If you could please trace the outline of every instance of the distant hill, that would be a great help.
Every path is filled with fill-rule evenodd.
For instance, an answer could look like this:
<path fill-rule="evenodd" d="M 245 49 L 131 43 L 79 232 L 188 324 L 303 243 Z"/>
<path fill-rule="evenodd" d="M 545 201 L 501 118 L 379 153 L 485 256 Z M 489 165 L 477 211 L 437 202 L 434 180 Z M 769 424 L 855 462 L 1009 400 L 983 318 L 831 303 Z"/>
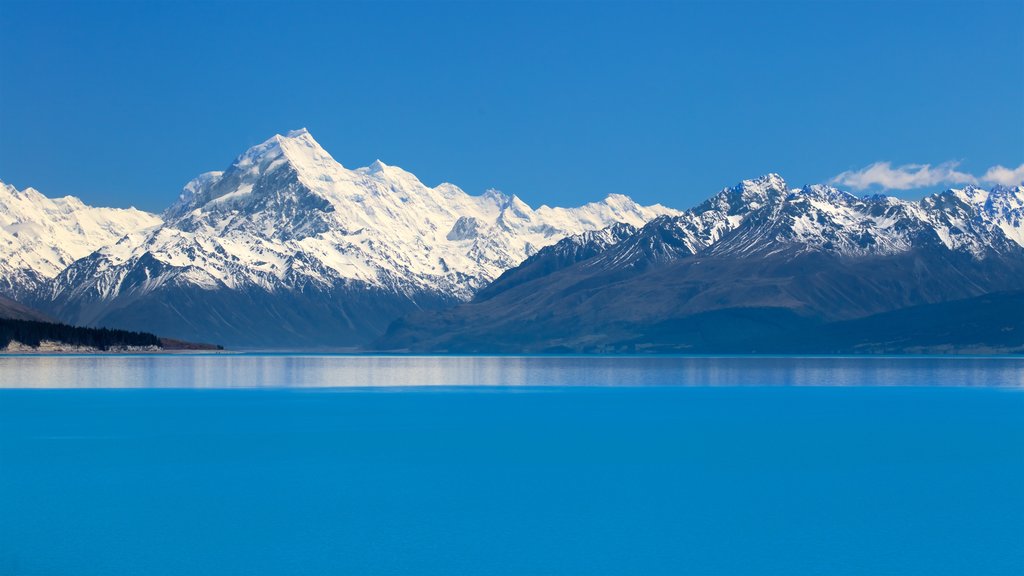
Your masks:
<path fill-rule="evenodd" d="M 101 328 L 78 327 L 57 322 L 40 312 L 8 298 L 0 296 L 0 350 L 22 351 L 40 348 L 55 351 L 70 350 L 97 351 L 126 350 L 215 350 L 223 347 L 207 344 L 200 344 L 159 337 L 150 333 Z"/>
<path fill-rule="evenodd" d="M 597 330 L 573 330 L 574 339 L 539 334 L 532 341 L 525 331 L 492 335 L 483 331 L 453 330 L 450 323 L 441 326 L 433 339 L 419 334 L 409 340 L 413 345 L 408 349 L 471 353 L 511 353 L 523 350 L 540 353 L 614 352 L 621 353 L 802 354 L 1024 354 L 1024 290 L 985 295 L 948 302 L 914 306 L 845 321 L 827 322 L 782 307 L 734 307 L 709 311 L 647 324 L 614 323 Z M 397 342 L 406 328 L 396 322 L 395 330 L 384 342 Z"/>
<path fill-rule="evenodd" d="M 26 320 L 30 320 L 42 322 L 56 322 L 56 320 L 39 311 L 24 305 L 9 298 L 0 295 L 0 319 Z"/>
<path fill-rule="evenodd" d="M 1016 353 L 1024 353 L 1024 291 L 1012 291 L 941 303 L 911 307 L 848 321 L 829 324 L 796 338 L 791 349 L 821 352 L 856 353 Z"/>
<path fill-rule="evenodd" d="M 704 313 L 652 325 L 640 335 L 615 343 L 618 348 L 642 352 L 679 353 L 694 352 L 792 354 L 943 354 L 950 353 L 973 354 L 1024 354 L 1024 290 L 986 295 L 948 302 L 915 306 L 846 321 L 821 323 L 782 308 L 734 308 Z"/>

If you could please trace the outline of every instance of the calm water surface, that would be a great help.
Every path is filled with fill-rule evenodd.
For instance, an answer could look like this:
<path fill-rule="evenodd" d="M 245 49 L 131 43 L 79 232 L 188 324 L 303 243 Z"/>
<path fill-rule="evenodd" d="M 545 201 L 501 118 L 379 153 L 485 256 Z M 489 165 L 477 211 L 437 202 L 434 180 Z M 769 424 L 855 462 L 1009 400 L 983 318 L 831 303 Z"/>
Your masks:
<path fill-rule="evenodd" d="M 505 357 L 293 355 L 102 355 L 0 356 L 0 388 L 195 388 L 481 386 L 751 386 L 972 386 L 1024 388 L 1024 357 L 984 358 L 915 357 L 663 357 L 635 356 L 554 357 L 550 356 Z"/>
<path fill-rule="evenodd" d="M 638 358 L 501 358 L 273 356 L 0 357 L 0 426 L 0 575 L 104 575 L 539 574 L 1024 575 L 1024 365 L 1022 359 Z"/>

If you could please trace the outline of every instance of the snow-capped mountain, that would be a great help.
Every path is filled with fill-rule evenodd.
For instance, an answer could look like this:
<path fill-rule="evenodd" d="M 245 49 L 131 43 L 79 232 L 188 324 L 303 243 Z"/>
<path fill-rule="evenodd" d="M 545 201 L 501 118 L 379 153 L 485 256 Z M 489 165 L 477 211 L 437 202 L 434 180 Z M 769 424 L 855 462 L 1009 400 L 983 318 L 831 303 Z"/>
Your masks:
<path fill-rule="evenodd" d="M 680 213 L 662 206 L 641 206 L 621 194 L 577 208 L 530 207 L 516 197 L 493 191 L 475 197 L 448 183 L 428 188 L 411 173 L 378 161 L 366 168 L 348 169 L 332 158 L 305 129 L 274 137 L 242 154 L 223 172 L 207 172 L 186 185 L 178 201 L 165 212 L 162 227 L 130 235 L 68 266 L 38 297 L 69 321 L 136 328 L 157 321 L 147 310 L 163 310 L 166 322 L 194 323 L 195 333 L 162 328 L 167 334 L 210 339 L 200 328 L 212 322 L 225 342 L 269 342 L 282 334 L 270 333 L 248 341 L 251 329 L 229 326 L 226 293 L 246 293 L 252 305 L 294 337 L 305 331 L 314 341 L 333 328 L 332 343 L 357 342 L 382 329 L 394 315 L 409 309 L 470 298 L 476 291 L 541 248 L 573 234 L 604 228 L 618 222 L 640 226 L 656 216 Z M 319 304 L 303 306 L 302 319 L 284 320 L 295 313 L 274 310 L 287 302 L 290 308 L 309 298 Z M 305 317 L 309 310 L 322 307 L 319 318 Z"/>
<path fill-rule="evenodd" d="M 31 187 L 19 191 L 13 186 L 0 182 L 0 293 L 18 298 L 27 295 L 58 274 L 75 261 L 102 247 L 113 243 L 127 234 L 160 225 L 161 220 L 158 216 L 132 208 L 122 209 L 90 207 L 74 196 L 50 199 Z"/>

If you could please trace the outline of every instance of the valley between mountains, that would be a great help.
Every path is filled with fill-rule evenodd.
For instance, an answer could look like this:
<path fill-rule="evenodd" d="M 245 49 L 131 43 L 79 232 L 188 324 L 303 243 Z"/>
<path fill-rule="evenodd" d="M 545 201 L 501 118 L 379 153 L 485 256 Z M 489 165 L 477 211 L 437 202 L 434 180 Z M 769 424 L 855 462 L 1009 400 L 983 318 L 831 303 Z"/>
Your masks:
<path fill-rule="evenodd" d="M 479 353 L 610 352 L 727 353 L 1016 353 L 1024 350 L 1024 186 L 952 189 L 912 201 L 881 195 L 859 197 L 826 185 L 792 187 L 775 173 L 740 182 L 688 210 L 641 205 L 620 194 L 576 208 L 536 207 L 494 190 L 475 197 L 447 182 L 430 188 L 406 170 L 379 162 L 356 170 L 343 167 L 303 129 L 276 136 L 244 152 L 222 171 L 204 173 L 185 185 L 160 216 L 132 209 L 94 208 L 72 197 L 50 199 L 34 189 L 0 185 L 0 296 L 0 319 L 37 314 L 71 325 L 152 333 L 182 341 L 213 342 L 237 349 L 328 349 Z"/>

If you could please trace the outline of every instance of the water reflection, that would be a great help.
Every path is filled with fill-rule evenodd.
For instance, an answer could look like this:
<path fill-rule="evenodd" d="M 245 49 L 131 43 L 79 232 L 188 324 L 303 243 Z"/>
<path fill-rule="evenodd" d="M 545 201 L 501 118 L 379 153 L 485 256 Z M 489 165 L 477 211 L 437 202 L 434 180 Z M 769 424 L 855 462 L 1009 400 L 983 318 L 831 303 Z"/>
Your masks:
<path fill-rule="evenodd" d="M 1024 387 L 1024 358 L 875 357 L 859 358 L 679 357 L 522 357 L 237 355 L 65 356 L 0 356 L 0 388 L 191 388 L 474 386 L 729 386 L 757 385 L 776 386 L 977 386 Z"/>

